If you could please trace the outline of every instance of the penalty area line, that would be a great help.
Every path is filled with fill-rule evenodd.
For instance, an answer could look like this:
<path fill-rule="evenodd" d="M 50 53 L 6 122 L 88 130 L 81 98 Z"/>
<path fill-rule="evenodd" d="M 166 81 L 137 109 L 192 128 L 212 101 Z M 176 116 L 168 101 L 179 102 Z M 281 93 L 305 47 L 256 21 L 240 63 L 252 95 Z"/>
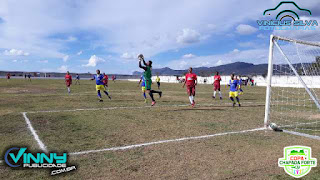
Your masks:
<path fill-rule="evenodd" d="M 108 148 L 95 150 L 90 150 L 86 151 L 74 152 L 68 154 L 70 155 L 80 155 L 92 153 L 97 153 L 107 151 L 111 151 L 126 150 L 131 149 L 148 146 L 159 144 L 161 144 L 173 142 L 178 142 L 182 141 L 193 140 L 209 138 L 219 136 L 229 135 L 234 134 L 238 134 L 252 132 L 264 130 L 266 130 L 266 128 L 262 127 L 264 128 L 259 128 L 247 130 L 230 132 L 220 133 L 209 135 L 199 136 L 191 137 L 187 137 L 175 139 L 165 140 L 157 141 L 146 143 L 139 144 L 133 145 L 124 146 Z"/>
<path fill-rule="evenodd" d="M 47 153 L 48 153 L 48 151 L 46 147 L 42 141 L 40 139 L 38 135 L 32 125 L 29 119 L 26 114 L 27 114 L 26 112 L 22 112 L 22 114 L 26 122 L 26 123 L 34 138 L 37 142 L 41 150 L 42 150 Z"/>
<path fill-rule="evenodd" d="M 78 109 L 60 110 L 52 110 L 34 111 L 30 111 L 25 113 L 48 113 L 63 112 L 67 112 L 86 111 L 92 111 L 103 110 L 107 110 L 126 109 L 139 109 L 150 108 L 154 108 L 173 107 L 188 107 L 191 105 L 189 104 L 182 104 L 178 105 L 165 105 L 147 106 L 120 106 L 114 107 L 96 108 L 88 108 Z M 213 106 L 215 107 L 219 107 L 219 105 L 228 105 L 232 103 L 214 103 L 216 104 L 210 103 L 212 104 L 199 104 L 196 106 L 201 107 L 209 107 Z M 265 104 L 260 104 L 260 102 L 245 102 L 245 104 L 252 104 L 256 103 L 256 105 L 263 105 Z"/>

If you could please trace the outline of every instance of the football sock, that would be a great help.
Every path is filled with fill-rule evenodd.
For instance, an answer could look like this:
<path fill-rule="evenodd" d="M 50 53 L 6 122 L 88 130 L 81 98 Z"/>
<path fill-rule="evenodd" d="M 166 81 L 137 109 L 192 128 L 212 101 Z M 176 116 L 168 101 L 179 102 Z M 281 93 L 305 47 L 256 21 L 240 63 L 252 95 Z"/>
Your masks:
<path fill-rule="evenodd" d="M 215 98 L 216 94 L 216 91 L 214 91 L 213 95 Z"/>
<path fill-rule="evenodd" d="M 229 98 L 234 102 L 234 98 L 232 97 Z"/>
<path fill-rule="evenodd" d="M 70 93 L 70 88 L 68 86 L 67 90 L 68 88 L 68 93 Z"/>
<path fill-rule="evenodd" d="M 222 94 L 219 90 L 219 94 L 220 98 L 222 98 Z"/>
<path fill-rule="evenodd" d="M 97 93 L 99 98 L 101 98 L 101 94 L 99 89 Z"/>
<path fill-rule="evenodd" d="M 146 95 L 145 91 L 143 94 L 145 100 L 147 98 Z"/>
<path fill-rule="evenodd" d="M 103 92 L 108 96 L 109 96 L 108 92 L 106 91 Z"/>
<path fill-rule="evenodd" d="M 149 93 L 150 98 L 151 96 L 152 101 L 155 101 L 153 95 L 152 91 L 153 91 L 152 89 Z"/>
<path fill-rule="evenodd" d="M 151 93 L 156 93 L 160 94 L 160 91 L 150 90 Z"/>
<path fill-rule="evenodd" d="M 189 96 L 190 103 L 193 104 L 193 97 L 191 96 Z"/>
<path fill-rule="evenodd" d="M 240 101 L 238 97 L 236 97 L 237 102 L 240 104 Z"/>

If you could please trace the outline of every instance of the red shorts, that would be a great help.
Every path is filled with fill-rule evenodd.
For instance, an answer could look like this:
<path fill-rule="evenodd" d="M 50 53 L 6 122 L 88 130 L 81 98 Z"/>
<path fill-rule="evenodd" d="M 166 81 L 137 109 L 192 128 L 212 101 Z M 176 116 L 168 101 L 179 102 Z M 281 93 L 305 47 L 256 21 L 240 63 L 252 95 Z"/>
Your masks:
<path fill-rule="evenodd" d="M 220 84 L 214 84 L 214 91 L 218 91 L 216 90 L 220 91 Z"/>
<path fill-rule="evenodd" d="M 71 86 L 71 82 L 66 82 L 66 86 L 69 87 Z"/>
<path fill-rule="evenodd" d="M 188 95 L 192 95 L 195 96 L 195 86 L 187 86 L 187 91 Z"/>

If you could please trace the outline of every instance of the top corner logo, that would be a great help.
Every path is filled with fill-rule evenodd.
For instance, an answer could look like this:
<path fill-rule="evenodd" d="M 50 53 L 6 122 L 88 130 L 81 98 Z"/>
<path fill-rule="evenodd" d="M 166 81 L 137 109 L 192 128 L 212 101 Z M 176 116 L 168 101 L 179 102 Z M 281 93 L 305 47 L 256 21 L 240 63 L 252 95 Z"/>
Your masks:
<path fill-rule="evenodd" d="M 284 158 L 279 158 L 278 163 L 279 167 L 283 167 L 286 173 L 293 177 L 298 178 L 300 178 L 306 175 L 310 172 L 312 167 L 316 167 L 317 165 L 317 159 L 312 157 L 311 151 L 311 147 L 303 146 L 290 146 L 284 148 Z"/>
<path fill-rule="evenodd" d="M 312 14 L 312 12 L 308 9 L 306 9 L 302 8 L 292 1 L 282 1 L 275 7 L 270 9 L 266 9 L 263 13 L 264 17 L 270 17 L 274 19 L 268 20 L 257 20 L 257 22 L 259 26 L 259 30 L 316 30 L 316 26 L 318 26 L 318 24 L 317 20 L 309 20 L 309 18 Z M 307 20 L 301 20 L 301 16 L 305 16 Z"/>

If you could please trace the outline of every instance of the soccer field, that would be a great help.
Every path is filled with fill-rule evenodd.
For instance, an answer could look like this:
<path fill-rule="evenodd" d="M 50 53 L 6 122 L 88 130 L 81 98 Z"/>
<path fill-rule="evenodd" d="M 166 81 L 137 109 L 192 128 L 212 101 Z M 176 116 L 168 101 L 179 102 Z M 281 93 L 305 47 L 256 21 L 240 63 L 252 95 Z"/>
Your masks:
<path fill-rule="evenodd" d="M 182 88 L 182 84 L 161 83 L 161 89 L 164 95 L 161 99 L 155 94 L 157 102 L 156 107 L 150 107 L 151 101 L 146 104 L 143 99 L 141 89 L 136 82 L 120 81 L 109 83 L 109 90 L 112 100 L 103 95 L 104 102 L 98 102 L 94 82 L 87 80 L 81 80 L 81 85 L 72 85 L 71 94 L 67 93 L 64 80 L 47 80 L 35 79 L 30 82 L 20 79 L 13 79 L 8 82 L 4 79 L 0 79 L 0 155 L 2 160 L 6 150 L 10 147 L 17 146 L 27 146 L 30 150 L 39 151 L 46 150 L 56 152 L 69 152 L 69 164 L 77 166 L 78 170 L 51 178 L 49 170 L 14 170 L 1 163 L 0 168 L 0 179 L 48 179 L 52 178 L 75 179 L 291 179 L 278 164 L 278 158 L 283 157 L 283 147 L 293 145 L 303 145 L 312 147 L 312 156 L 320 159 L 320 150 L 319 141 L 303 137 L 261 129 L 263 125 L 265 106 L 265 87 L 243 87 L 244 93 L 239 96 L 243 107 L 233 107 L 228 97 L 228 87 L 222 86 L 223 100 L 212 99 L 212 85 L 197 85 L 195 109 L 190 106 L 186 90 Z M 304 179 L 320 179 L 320 167 L 314 168 Z"/>

